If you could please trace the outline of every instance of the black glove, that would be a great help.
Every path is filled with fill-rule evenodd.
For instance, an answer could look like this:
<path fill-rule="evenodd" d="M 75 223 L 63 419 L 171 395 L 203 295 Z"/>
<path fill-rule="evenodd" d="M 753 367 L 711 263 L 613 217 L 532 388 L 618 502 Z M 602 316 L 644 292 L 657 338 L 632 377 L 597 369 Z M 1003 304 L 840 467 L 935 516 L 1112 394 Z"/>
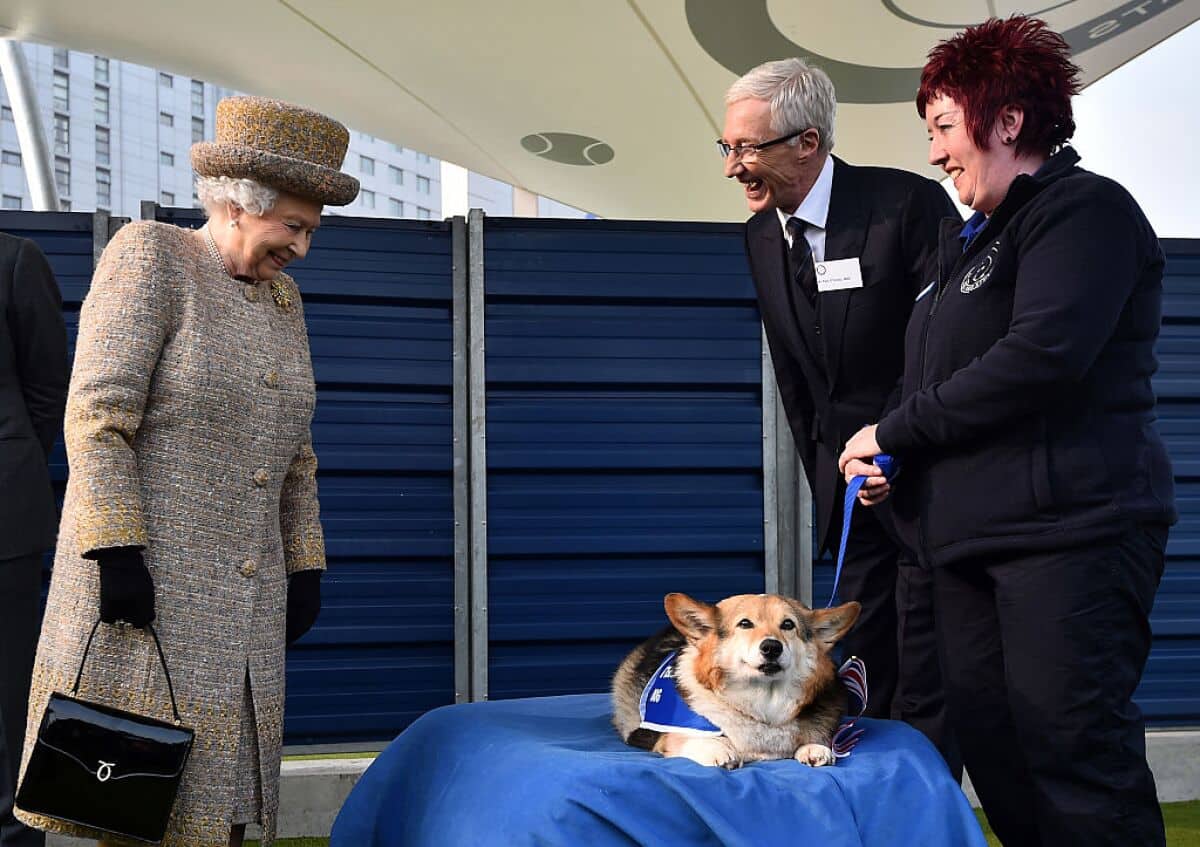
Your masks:
<path fill-rule="evenodd" d="M 291 645 L 311 629 L 319 614 L 321 607 L 321 570 L 305 570 L 293 574 L 289 579 L 287 601 L 286 630 L 286 644 Z"/>
<path fill-rule="evenodd" d="M 96 561 L 100 571 L 100 620 L 112 624 L 122 621 L 142 629 L 155 619 L 155 596 L 152 578 L 143 561 L 141 547 L 115 547 L 88 552 L 87 557 Z"/>

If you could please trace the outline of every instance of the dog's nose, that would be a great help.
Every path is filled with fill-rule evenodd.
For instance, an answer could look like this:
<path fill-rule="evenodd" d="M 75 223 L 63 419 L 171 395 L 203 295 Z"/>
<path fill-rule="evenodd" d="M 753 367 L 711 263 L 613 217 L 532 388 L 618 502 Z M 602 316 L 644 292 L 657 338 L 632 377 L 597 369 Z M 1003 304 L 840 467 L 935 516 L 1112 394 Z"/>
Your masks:
<path fill-rule="evenodd" d="M 773 661 L 779 658 L 783 650 L 783 646 L 781 642 L 775 639 L 764 639 L 760 645 L 760 653 L 767 659 Z"/>

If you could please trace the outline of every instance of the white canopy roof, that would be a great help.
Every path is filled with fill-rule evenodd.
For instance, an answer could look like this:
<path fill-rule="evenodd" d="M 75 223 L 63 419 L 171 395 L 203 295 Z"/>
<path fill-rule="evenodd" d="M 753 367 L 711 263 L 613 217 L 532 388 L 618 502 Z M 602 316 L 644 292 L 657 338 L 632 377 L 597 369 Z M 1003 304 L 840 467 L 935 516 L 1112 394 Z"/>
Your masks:
<path fill-rule="evenodd" d="M 286 99 L 329 113 L 353 127 L 607 217 L 720 220 L 744 220 L 742 193 L 723 181 L 713 141 L 721 131 L 724 92 L 736 76 L 766 59 L 806 55 L 831 73 L 840 97 L 835 152 L 850 161 L 925 170 L 925 132 L 911 105 L 924 55 L 935 42 L 987 16 L 1036 12 L 1066 36 L 1089 84 L 1200 17 L 1200 0 L 1044 0 L 1031 6 L 1005 0 L 672 0 L 212 0 L 187 3 L 171 0 L 5 0 L 0 6 L 0 35 L 67 46 L 170 70 L 239 90 Z"/>

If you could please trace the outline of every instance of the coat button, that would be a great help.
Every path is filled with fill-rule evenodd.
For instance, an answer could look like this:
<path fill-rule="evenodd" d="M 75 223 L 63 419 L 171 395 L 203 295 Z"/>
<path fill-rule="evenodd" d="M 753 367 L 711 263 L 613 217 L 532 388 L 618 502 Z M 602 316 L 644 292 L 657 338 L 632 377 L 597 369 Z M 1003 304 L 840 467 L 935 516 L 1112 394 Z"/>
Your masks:
<path fill-rule="evenodd" d="M 254 284 L 246 284 L 243 289 L 246 300 L 253 302 L 257 302 L 259 298 L 259 293 L 258 286 Z"/>
<path fill-rule="evenodd" d="M 253 474 L 253 480 L 256 486 L 260 487 L 264 487 L 269 480 L 269 472 L 264 468 L 260 468 Z"/>
<path fill-rule="evenodd" d="M 279 381 L 279 373 L 275 370 L 271 370 L 263 375 L 263 380 L 266 385 L 271 388 L 277 388 Z"/>
<path fill-rule="evenodd" d="M 248 578 L 253 577 L 257 570 L 256 563 L 251 559 L 247 559 L 240 566 L 239 571 L 243 577 Z"/>

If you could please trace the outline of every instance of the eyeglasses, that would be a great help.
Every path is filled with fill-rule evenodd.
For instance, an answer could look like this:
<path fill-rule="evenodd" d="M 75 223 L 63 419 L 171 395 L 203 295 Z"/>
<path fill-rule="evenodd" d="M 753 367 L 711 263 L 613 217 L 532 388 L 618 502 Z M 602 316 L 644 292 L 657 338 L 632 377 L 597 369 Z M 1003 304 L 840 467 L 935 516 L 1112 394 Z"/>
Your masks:
<path fill-rule="evenodd" d="M 719 153 L 723 159 L 728 158 L 731 154 L 744 161 L 750 161 L 757 157 L 758 152 L 772 146 L 777 145 L 797 137 L 810 129 L 805 128 L 780 137 L 756 144 L 731 145 L 719 138 L 716 142 Z"/>

